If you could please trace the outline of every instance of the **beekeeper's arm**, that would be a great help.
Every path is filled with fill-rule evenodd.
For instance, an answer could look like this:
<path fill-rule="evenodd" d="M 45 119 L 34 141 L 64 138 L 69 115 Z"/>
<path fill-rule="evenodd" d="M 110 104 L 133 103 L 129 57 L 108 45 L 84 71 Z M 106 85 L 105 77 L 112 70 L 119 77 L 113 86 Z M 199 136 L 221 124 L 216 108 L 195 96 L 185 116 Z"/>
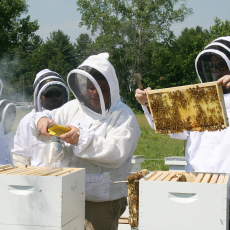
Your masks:
<path fill-rule="evenodd" d="M 107 164 L 104 166 L 113 167 L 120 167 L 125 160 L 133 153 L 136 147 L 138 140 L 140 136 L 140 129 L 136 121 L 134 113 L 129 109 L 121 113 L 113 126 L 113 127 L 108 128 L 105 122 L 101 127 L 103 131 L 103 125 L 105 126 L 104 130 L 107 132 L 103 135 L 88 128 L 83 127 L 80 131 L 74 124 L 64 124 L 71 127 L 72 127 L 71 131 L 64 135 L 59 136 L 67 143 L 71 145 L 73 151 L 76 156 L 90 160 L 96 163 L 103 164 Z M 54 110 L 46 114 L 41 114 L 37 113 L 31 127 L 33 132 L 39 137 L 45 138 L 49 138 L 49 134 L 47 132 L 47 126 L 54 120 L 51 118 L 55 117 L 54 121 L 61 122 L 59 116 L 68 116 L 69 113 L 65 111 L 61 111 L 65 105 L 57 110 L 56 114 L 52 114 Z M 66 118 L 62 121 L 67 121 L 68 119 Z M 60 114 L 57 117 L 57 111 Z M 73 119 L 68 120 L 70 121 Z"/>
<path fill-rule="evenodd" d="M 39 140 L 45 143 L 46 143 L 50 140 L 50 136 L 47 129 L 50 124 L 55 123 L 62 125 L 66 125 L 67 121 L 73 119 L 68 115 L 71 114 L 75 114 L 78 109 L 78 106 L 76 101 L 74 101 L 74 106 L 68 105 L 68 103 L 57 109 L 55 109 L 51 111 L 47 110 L 40 112 L 35 113 L 31 118 L 30 123 L 30 129 L 33 135 Z M 73 108 L 74 112 L 70 110 L 72 110 Z M 65 112 L 68 111 L 70 112 Z"/>
<path fill-rule="evenodd" d="M 147 91 L 152 89 L 149 87 L 143 90 L 137 89 L 136 88 L 135 95 L 136 99 L 141 105 L 147 120 L 151 128 L 154 129 L 154 125 L 152 121 L 152 118 L 149 106 L 145 105 L 148 103 L 146 92 Z"/>
<path fill-rule="evenodd" d="M 100 126 L 101 130 L 105 130 L 106 133 L 103 134 L 99 132 L 93 130 L 81 128 L 78 144 L 72 144 L 72 148 L 75 155 L 81 158 L 87 159 L 96 164 L 101 165 L 105 167 L 112 168 L 117 168 L 121 166 L 133 153 L 135 149 L 140 136 L 140 129 L 138 125 L 134 114 L 130 111 L 123 111 L 125 112 L 120 114 L 118 120 L 114 123 L 113 127 L 107 127 L 107 124 L 105 123 Z M 68 136 L 68 133 L 59 137 L 65 140 L 65 136 Z M 76 129 L 76 133 L 78 132 Z M 77 139 L 77 133 L 76 136 Z"/>

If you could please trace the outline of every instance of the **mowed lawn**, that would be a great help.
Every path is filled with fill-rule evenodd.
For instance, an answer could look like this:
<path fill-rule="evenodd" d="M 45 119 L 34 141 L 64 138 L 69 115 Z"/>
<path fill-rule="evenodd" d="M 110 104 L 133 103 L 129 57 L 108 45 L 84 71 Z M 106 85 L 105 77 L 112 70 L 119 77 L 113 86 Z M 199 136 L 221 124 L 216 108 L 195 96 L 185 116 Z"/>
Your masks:
<path fill-rule="evenodd" d="M 135 155 L 143 155 L 145 158 L 145 162 L 142 163 L 142 167 L 151 171 L 154 170 L 168 170 L 168 166 L 164 162 L 165 157 L 172 156 L 183 156 L 183 141 L 171 138 L 167 135 L 163 134 L 156 134 L 154 130 L 150 128 L 150 127 L 144 115 L 142 114 L 137 114 L 136 117 L 141 130 L 141 136 L 138 142 L 137 147 L 135 151 Z M 28 110 L 17 109 L 17 113 L 15 122 L 12 129 L 12 133 L 16 133 L 17 127 L 22 117 L 32 110 Z"/>
<path fill-rule="evenodd" d="M 142 167 L 143 169 L 147 169 L 151 171 L 154 170 L 168 170 L 168 166 L 167 164 L 166 166 L 164 161 L 165 157 L 174 156 L 183 156 L 183 140 L 179 140 L 171 138 L 168 135 L 156 133 L 155 132 L 149 125 L 144 115 L 140 114 L 141 115 L 136 115 L 137 120 L 141 130 L 141 136 L 138 142 L 137 147 L 135 153 L 135 155 L 143 155 L 145 158 L 145 162 L 142 163 Z M 154 160 L 149 160 L 151 159 L 156 159 Z"/>

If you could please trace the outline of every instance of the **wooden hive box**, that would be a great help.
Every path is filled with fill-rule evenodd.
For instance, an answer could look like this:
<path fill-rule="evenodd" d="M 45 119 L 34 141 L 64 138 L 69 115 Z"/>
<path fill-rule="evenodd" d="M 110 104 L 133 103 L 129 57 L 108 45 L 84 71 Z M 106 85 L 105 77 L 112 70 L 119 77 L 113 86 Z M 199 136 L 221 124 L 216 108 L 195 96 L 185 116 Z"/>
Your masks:
<path fill-rule="evenodd" d="M 205 83 L 169 88 L 147 91 L 147 97 L 155 129 L 157 133 L 162 133 L 166 134 L 173 133 L 177 133 L 185 131 L 203 131 L 207 130 L 212 131 L 220 130 L 225 128 L 229 125 L 223 95 L 222 86 L 217 84 L 217 82 L 208 82 L 210 83 Z"/>
<path fill-rule="evenodd" d="M 4 166 L 0 166 L 0 201 L 1 205 L 0 214 L 0 229 L 9 230 L 84 230 L 85 208 L 85 169 L 77 168 L 59 168 L 37 167 L 11 167 L 9 164 Z"/>
<path fill-rule="evenodd" d="M 153 230 L 157 229 L 164 230 L 172 229 L 179 230 L 202 230 L 206 229 L 221 230 L 228 230 L 229 222 L 229 188 L 230 184 L 229 175 L 225 174 L 211 173 L 193 173 L 166 171 L 157 171 L 149 174 L 140 180 L 139 185 L 139 230 Z"/>

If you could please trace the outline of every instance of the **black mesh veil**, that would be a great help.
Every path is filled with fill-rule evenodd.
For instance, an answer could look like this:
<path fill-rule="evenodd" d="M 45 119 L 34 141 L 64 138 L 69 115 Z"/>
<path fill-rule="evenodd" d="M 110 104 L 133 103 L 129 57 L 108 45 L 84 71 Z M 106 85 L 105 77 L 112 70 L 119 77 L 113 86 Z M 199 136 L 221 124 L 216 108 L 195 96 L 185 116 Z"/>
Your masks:
<path fill-rule="evenodd" d="M 5 135 L 10 132 L 15 120 L 16 116 L 16 106 L 12 103 L 9 101 L 4 99 L 0 101 L 0 120 L 2 123 L 4 129 L 4 133 Z"/>
<path fill-rule="evenodd" d="M 228 67 L 229 70 L 230 68 L 230 50 L 225 44 L 217 43 L 219 42 L 214 42 L 210 44 L 197 56 L 195 63 L 196 70 L 201 82 L 208 82 L 215 81 L 217 80 L 216 76 L 211 70 L 212 63 L 211 61 L 212 57 L 214 57 L 220 59 L 224 62 L 225 62 Z"/>
<path fill-rule="evenodd" d="M 86 106 L 89 107 L 89 100 L 88 102 L 86 93 L 87 89 L 87 79 L 88 79 L 85 75 L 78 73 L 73 73 L 70 79 L 69 80 L 69 84 L 76 97 L 80 102 L 81 104 Z"/>
<path fill-rule="evenodd" d="M 105 77 L 100 72 L 93 68 L 88 66 L 83 66 L 73 71 L 72 72 L 68 77 L 68 82 L 71 89 L 74 94 L 81 104 L 82 105 L 97 113 L 101 114 L 105 113 L 105 111 L 109 109 L 111 105 L 111 101 L 110 90 L 109 85 Z"/>

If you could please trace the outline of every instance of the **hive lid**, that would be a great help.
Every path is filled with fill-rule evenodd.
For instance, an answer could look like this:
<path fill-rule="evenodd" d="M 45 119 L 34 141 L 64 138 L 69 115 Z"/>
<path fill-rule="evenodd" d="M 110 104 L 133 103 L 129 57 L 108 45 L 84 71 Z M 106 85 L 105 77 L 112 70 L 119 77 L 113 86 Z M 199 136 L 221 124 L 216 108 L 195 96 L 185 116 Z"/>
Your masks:
<path fill-rule="evenodd" d="M 173 156 L 171 157 L 165 157 L 165 164 L 168 165 L 187 165 L 186 158 L 182 156 L 181 157 L 179 156 Z"/>
<path fill-rule="evenodd" d="M 133 155 L 132 159 L 133 157 L 133 159 L 146 158 L 142 155 Z"/>

